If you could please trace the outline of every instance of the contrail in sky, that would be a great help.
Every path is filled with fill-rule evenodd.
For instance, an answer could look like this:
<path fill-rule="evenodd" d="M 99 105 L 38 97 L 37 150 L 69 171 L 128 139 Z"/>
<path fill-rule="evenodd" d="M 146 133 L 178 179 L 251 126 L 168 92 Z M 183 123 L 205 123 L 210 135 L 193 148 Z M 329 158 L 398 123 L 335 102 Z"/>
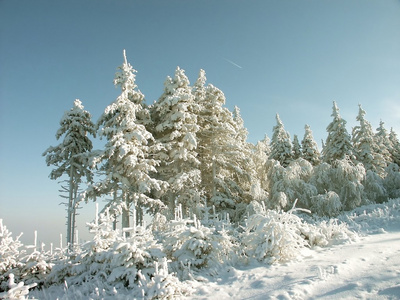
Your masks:
<path fill-rule="evenodd" d="M 225 60 L 235 66 L 241 69 L 242 69 L 242 67 L 234 62 L 226 58 L 222 58 Z"/>

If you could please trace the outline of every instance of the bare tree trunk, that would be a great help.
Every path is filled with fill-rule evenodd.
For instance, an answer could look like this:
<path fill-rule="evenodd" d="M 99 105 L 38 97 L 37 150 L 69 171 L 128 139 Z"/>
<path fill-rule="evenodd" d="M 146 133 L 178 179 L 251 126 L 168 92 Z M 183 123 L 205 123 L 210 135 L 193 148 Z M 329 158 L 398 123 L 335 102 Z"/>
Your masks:
<path fill-rule="evenodd" d="M 113 228 L 114 232 L 117 228 L 117 216 L 115 213 L 114 215 Z M 113 195 L 113 200 L 115 204 L 117 200 L 117 191 L 115 188 Z"/>
<path fill-rule="evenodd" d="M 168 198 L 169 216 L 170 214 L 169 218 L 172 219 L 174 218 L 176 205 L 175 201 L 175 197 L 174 197 L 173 193 L 169 193 Z"/>
<path fill-rule="evenodd" d="M 130 213 L 130 208 L 129 199 L 129 195 L 126 194 L 126 192 L 123 192 L 122 198 L 123 196 L 123 201 L 125 201 L 125 207 L 123 208 L 122 215 L 122 228 L 129 228 L 130 226 L 130 219 L 129 221 Z M 128 231 L 126 234 L 127 238 L 129 235 Z"/>
<path fill-rule="evenodd" d="M 72 242 L 72 225 L 73 205 L 74 185 L 73 171 L 72 158 L 70 162 L 69 187 L 69 195 L 67 207 L 67 244 L 68 248 L 72 247 L 71 240 Z"/>
<path fill-rule="evenodd" d="M 72 211 L 71 224 L 71 246 L 73 246 L 75 242 L 76 230 L 76 213 L 78 206 L 77 200 L 78 188 L 78 184 L 76 183 L 74 183 L 74 195 Z"/>

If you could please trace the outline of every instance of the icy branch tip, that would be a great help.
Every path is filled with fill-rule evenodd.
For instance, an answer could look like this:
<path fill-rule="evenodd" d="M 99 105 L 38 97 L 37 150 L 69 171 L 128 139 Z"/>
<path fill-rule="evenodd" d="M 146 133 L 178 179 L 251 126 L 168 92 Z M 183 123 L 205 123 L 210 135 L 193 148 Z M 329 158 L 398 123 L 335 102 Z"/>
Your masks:
<path fill-rule="evenodd" d="M 127 64 L 126 51 L 124 48 L 123 52 L 124 60 L 124 64 Z"/>

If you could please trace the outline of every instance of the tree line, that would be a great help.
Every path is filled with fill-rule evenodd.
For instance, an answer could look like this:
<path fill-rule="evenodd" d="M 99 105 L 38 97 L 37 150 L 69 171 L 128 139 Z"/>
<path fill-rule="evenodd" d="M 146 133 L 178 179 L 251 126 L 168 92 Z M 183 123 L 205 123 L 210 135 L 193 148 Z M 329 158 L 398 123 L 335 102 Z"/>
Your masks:
<path fill-rule="evenodd" d="M 122 228 L 129 228 L 131 218 L 134 224 L 143 224 L 144 213 L 173 220 L 178 212 L 184 217 L 196 216 L 201 219 L 212 214 L 228 215 L 232 222 L 240 222 L 244 217 L 251 201 L 258 201 L 267 208 L 289 210 L 295 204 L 321 215 L 334 216 L 343 210 L 350 210 L 360 205 L 385 201 L 389 198 L 400 197 L 400 144 L 394 131 L 387 132 L 382 121 L 375 132 L 365 117 L 365 113 L 360 104 L 357 119 L 359 124 L 353 128 L 351 134 L 346 130 L 346 122 L 340 115 L 337 103 L 333 102 L 332 121 L 327 127 L 328 136 L 320 152 L 312 134 L 310 126 L 306 125 L 304 136 L 301 142 L 295 134 L 292 140 L 278 114 L 271 141 L 267 136 L 255 145 L 247 142 L 247 132 L 238 107 L 231 111 L 225 107 L 226 100 L 223 92 L 211 84 L 207 84 L 205 71 L 201 69 L 195 83 L 191 85 L 184 71 L 177 66 L 173 77 L 168 76 L 165 81 L 163 94 L 151 105 L 145 104 L 145 97 L 138 88 L 135 81 L 136 71 L 128 62 L 124 51 L 124 59 L 115 76 L 114 83 L 122 92 L 104 111 L 95 124 L 79 99 L 75 100 L 73 108 L 63 114 L 56 136 L 61 144 L 49 147 L 43 154 L 48 166 L 55 166 L 50 175 L 51 179 L 67 178 L 61 186 L 67 209 L 67 242 L 73 245 L 76 211 L 80 202 L 107 196 L 111 198 L 104 208 L 114 216 L 114 229 L 120 217 Z M 94 150 L 90 136 L 97 137 L 105 141 L 103 149 Z"/>

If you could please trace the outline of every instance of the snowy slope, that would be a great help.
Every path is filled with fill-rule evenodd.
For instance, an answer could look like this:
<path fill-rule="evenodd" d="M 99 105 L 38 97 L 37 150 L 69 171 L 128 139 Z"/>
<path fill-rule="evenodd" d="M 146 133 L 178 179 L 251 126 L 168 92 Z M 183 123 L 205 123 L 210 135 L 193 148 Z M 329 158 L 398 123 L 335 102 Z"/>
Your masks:
<path fill-rule="evenodd" d="M 344 214 L 339 218 L 348 223 L 350 228 L 358 232 L 359 236 L 354 242 L 336 245 L 324 248 L 316 247 L 312 249 L 305 249 L 297 260 L 284 264 L 276 264 L 268 266 L 255 262 L 243 267 L 231 268 L 222 274 L 218 280 L 196 283 L 194 287 L 198 290 L 189 299 L 318 299 L 400 299 L 400 198 L 385 204 L 372 205 L 359 208 L 350 213 Z"/>
<path fill-rule="evenodd" d="M 250 266 L 236 269 L 232 268 L 226 271 L 216 282 L 198 283 L 196 287 L 197 291 L 190 299 L 321 299 L 400 299 L 400 231 L 376 234 L 361 238 L 354 243 L 304 251 L 302 258 L 297 261 L 269 266 L 261 266 L 255 263 Z"/>

